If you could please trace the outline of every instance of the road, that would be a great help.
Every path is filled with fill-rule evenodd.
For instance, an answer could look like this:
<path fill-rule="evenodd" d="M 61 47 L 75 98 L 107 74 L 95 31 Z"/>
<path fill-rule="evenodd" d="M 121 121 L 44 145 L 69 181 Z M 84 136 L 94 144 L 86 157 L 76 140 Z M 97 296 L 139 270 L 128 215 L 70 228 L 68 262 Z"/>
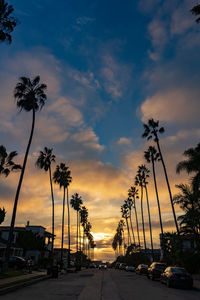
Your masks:
<path fill-rule="evenodd" d="M 84 270 L 78 273 L 61 275 L 58 279 L 49 279 L 2 296 L 0 297 L 4 300 L 72 300 L 145 300 L 149 299 L 158 300 L 195 300 L 200 299 L 200 291 L 195 289 L 191 290 L 185 290 L 169 288 L 157 281 L 148 280 L 145 276 L 136 275 L 135 273 L 129 273 L 124 271 L 114 270 L 92 270 Z"/>

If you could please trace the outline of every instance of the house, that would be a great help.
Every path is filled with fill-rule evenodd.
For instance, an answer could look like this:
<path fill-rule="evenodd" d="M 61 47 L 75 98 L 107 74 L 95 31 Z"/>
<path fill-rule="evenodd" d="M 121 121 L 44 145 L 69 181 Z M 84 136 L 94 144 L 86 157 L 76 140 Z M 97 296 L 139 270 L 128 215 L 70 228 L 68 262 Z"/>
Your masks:
<path fill-rule="evenodd" d="M 25 227 L 15 227 L 14 229 L 13 236 L 13 240 L 11 248 L 11 256 L 23 256 L 24 249 L 19 247 L 17 244 L 17 240 L 20 233 L 21 232 L 25 232 L 30 231 L 38 237 L 40 237 L 43 242 L 44 240 L 44 251 L 43 251 L 32 249 L 27 250 L 25 254 L 24 253 L 25 258 L 27 258 L 31 257 L 32 261 L 33 259 L 35 263 L 37 263 L 40 257 L 48 257 L 51 250 L 53 234 L 49 232 L 47 232 L 45 227 L 41 226 L 30 225 L 30 222 L 28 221 Z M 9 234 L 10 227 L 8 226 L 0 226 L 0 257 L 3 257 L 5 254 L 6 247 Z M 54 237 L 55 239 L 55 234 Z"/>

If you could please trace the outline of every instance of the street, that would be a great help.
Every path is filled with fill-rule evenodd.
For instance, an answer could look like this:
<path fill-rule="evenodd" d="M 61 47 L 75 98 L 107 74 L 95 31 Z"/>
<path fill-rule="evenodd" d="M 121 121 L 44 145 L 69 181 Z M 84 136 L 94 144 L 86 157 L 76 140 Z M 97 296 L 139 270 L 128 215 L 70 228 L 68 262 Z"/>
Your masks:
<path fill-rule="evenodd" d="M 195 289 L 191 290 L 185 290 L 172 288 L 168 288 L 164 285 L 157 281 L 148 280 L 145 276 L 136 275 L 135 273 L 129 273 L 124 271 L 114 270 L 107 270 L 87 269 L 89 270 L 84 270 L 78 273 L 71 273 L 62 275 L 57 279 L 49 279 L 2 296 L 2 299 L 9 300 L 52 300 L 56 299 L 63 300 L 121 300 L 144 300 L 151 299 L 160 300 L 164 299 L 177 300 L 195 300 L 200 299 L 200 291 Z"/>

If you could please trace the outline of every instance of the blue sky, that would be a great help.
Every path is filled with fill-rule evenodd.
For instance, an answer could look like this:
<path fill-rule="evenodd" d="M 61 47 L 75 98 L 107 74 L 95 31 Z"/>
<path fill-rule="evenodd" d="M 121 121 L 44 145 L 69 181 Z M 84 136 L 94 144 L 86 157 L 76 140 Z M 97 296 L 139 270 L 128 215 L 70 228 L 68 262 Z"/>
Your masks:
<path fill-rule="evenodd" d="M 162 140 L 162 146 L 167 163 L 172 186 L 181 180 L 188 180 L 184 175 L 177 177 L 174 166 L 182 159 L 182 153 L 186 148 L 195 146 L 199 142 L 200 132 L 199 126 L 200 72 L 200 27 L 189 10 L 196 4 L 195 0 L 173 0 L 103 1 L 90 1 L 14 0 L 9 2 L 15 8 L 15 15 L 20 21 L 13 34 L 13 41 L 11 45 L 1 44 L 0 69 L 0 102 L 1 106 L 0 117 L 0 126 L 1 143 L 5 145 L 9 151 L 17 149 L 22 160 L 30 130 L 31 118 L 27 113 L 18 113 L 13 98 L 13 89 L 20 76 L 41 76 L 41 81 L 48 85 L 47 93 L 48 99 L 42 111 L 37 114 L 36 125 L 30 156 L 29 164 L 23 187 L 22 197 L 23 209 L 19 204 L 18 224 L 24 223 L 27 216 L 35 223 L 40 223 L 36 212 L 30 212 L 31 204 L 39 197 L 44 217 L 45 224 L 48 228 L 50 210 L 48 192 L 40 191 L 38 186 L 40 173 L 33 167 L 36 155 L 44 146 L 53 147 L 58 160 L 66 160 L 72 170 L 73 178 L 72 193 L 78 191 L 84 198 L 90 211 L 96 235 L 108 234 L 107 239 L 111 237 L 120 216 L 120 206 L 126 195 L 127 189 L 133 181 L 137 165 L 143 162 L 143 152 L 148 144 L 141 138 L 143 122 L 152 117 L 158 118 L 167 130 Z M 9 179 L 3 181 L 0 187 L 3 197 L 2 201 L 7 208 L 11 207 L 18 175 L 11 175 Z M 163 199 L 163 209 L 168 227 L 171 219 L 166 190 L 161 188 Z M 100 254 L 108 258 L 112 256 L 110 246 L 106 245 Z M 35 184 L 31 191 L 33 197 L 27 202 L 30 191 L 29 182 L 34 179 Z M 61 194 L 58 189 L 57 193 L 59 205 Z M 9 223 L 10 211 L 8 211 L 6 223 Z M 156 209 L 156 203 L 152 202 L 152 210 Z M 102 212 L 106 204 L 107 212 Z M 58 231 L 60 222 L 58 213 Z M 155 225 L 158 220 L 155 213 Z M 49 212 L 44 210 L 49 206 Z M 36 190 L 41 192 L 40 197 Z M 29 211 L 28 216 L 25 206 Z"/>

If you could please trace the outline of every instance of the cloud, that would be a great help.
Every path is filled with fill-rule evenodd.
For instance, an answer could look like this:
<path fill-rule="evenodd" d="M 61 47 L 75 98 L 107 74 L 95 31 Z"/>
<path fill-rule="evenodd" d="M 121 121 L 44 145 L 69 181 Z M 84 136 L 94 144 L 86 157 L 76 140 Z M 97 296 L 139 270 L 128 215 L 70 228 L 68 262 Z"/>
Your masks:
<path fill-rule="evenodd" d="M 151 13 L 154 8 L 162 1 L 160 0 L 140 0 L 138 4 L 139 9 L 143 12 L 146 13 Z"/>
<path fill-rule="evenodd" d="M 117 144 L 122 145 L 130 145 L 132 141 L 131 140 L 131 139 L 125 137 L 121 137 L 117 142 Z"/>

